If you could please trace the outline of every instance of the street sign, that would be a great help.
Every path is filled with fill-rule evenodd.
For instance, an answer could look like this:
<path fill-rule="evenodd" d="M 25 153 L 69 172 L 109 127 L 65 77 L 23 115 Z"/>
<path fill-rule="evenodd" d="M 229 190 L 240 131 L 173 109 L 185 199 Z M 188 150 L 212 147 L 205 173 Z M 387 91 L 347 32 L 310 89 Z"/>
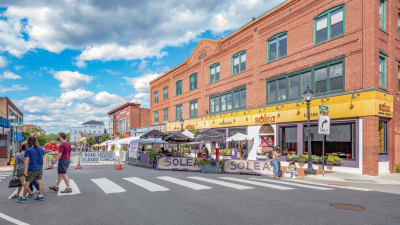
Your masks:
<path fill-rule="evenodd" d="M 23 126 L 23 123 L 21 122 L 11 122 L 11 126 Z"/>
<path fill-rule="evenodd" d="M 329 110 L 328 106 L 320 105 L 319 106 L 320 111 L 323 111 L 328 112 Z"/>
<path fill-rule="evenodd" d="M 330 117 L 326 115 L 320 115 L 319 117 L 318 128 L 318 132 L 319 134 L 328 135 L 330 134 Z"/>

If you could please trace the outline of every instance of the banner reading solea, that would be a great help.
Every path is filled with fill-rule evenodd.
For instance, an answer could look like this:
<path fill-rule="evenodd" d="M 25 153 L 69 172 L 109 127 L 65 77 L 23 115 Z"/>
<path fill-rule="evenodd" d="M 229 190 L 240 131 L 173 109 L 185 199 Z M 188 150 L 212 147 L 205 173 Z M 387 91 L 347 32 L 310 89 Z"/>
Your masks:
<path fill-rule="evenodd" d="M 229 173 L 240 174 L 238 173 L 247 174 L 257 174 L 262 175 L 273 176 L 273 169 L 271 165 L 270 160 L 261 161 L 257 160 L 228 160 L 224 162 L 223 172 L 225 173 Z"/>

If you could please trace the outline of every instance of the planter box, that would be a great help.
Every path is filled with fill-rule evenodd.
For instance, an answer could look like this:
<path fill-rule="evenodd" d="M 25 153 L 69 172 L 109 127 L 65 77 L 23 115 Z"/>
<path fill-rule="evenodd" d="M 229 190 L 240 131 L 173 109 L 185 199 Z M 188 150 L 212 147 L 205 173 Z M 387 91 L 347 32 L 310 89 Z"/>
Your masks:
<path fill-rule="evenodd" d="M 200 169 L 202 173 L 213 173 L 218 174 L 219 172 L 219 163 L 214 163 L 216 164 L 208 164 L 200 165 Z"/>

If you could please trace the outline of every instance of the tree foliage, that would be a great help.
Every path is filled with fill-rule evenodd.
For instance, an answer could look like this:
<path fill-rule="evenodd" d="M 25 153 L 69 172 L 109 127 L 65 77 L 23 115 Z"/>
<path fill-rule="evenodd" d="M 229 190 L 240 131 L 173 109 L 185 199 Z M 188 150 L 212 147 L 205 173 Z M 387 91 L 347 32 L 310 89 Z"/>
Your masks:
<path fill-rule="evenodd" d="M 92 146 L 96 143 L 94 138 L 92 137 L 90 137 L 90 138 L 86 140 L 86 143 L 90 146 Z"/>
<path fill-rule="evenodd" d="M 100 142 L 103 143 L 104 142 L 112 139 L 110 135 L 109 134 L 105 134 L 100 138 Z"/>

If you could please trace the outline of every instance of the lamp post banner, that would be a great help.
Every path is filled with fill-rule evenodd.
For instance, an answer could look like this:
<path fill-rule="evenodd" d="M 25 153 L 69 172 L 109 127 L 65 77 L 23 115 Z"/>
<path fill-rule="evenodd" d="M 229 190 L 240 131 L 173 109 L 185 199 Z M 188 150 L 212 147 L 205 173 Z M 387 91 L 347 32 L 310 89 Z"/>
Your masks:
<path fill-rule="evenodd" d="M 256 174 L 268 176 L 273 176 L 273 168 L 270 160 L 261 161 L 257 160 L 228 160 L 224 162 L 223 171 L 225 173 L 230 173 L 237 174 L 241 173 L 246 174 Z"/>

